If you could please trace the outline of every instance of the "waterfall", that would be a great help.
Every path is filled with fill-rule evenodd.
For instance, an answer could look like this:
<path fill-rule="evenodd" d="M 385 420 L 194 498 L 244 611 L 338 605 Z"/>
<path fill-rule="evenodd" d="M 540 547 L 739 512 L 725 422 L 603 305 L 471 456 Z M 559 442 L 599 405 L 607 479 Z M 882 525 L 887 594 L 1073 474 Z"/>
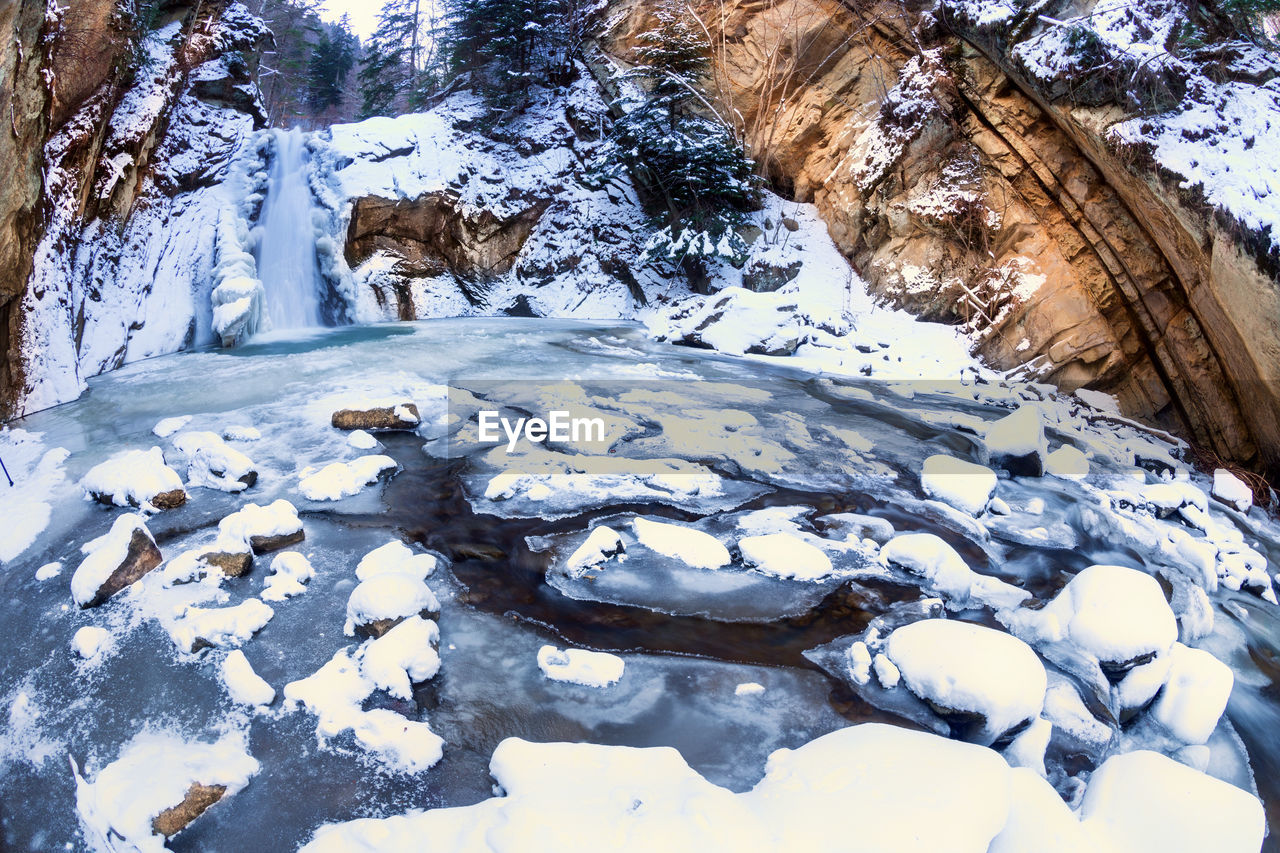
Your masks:
<path fill-rule="evenodd" d="M 259 222 L 257 258 L 258 276 L 264 286 L 266 309 L 272 330 L 321 326 L 320 301 L 321 277 L 316 258 L 316 241 L 312 213 L 312 198 L 307 176 L 308 164 L 304 136 L 300 129 L 273 129 L 274 155 L 269 174 L 269 186 Z"/>

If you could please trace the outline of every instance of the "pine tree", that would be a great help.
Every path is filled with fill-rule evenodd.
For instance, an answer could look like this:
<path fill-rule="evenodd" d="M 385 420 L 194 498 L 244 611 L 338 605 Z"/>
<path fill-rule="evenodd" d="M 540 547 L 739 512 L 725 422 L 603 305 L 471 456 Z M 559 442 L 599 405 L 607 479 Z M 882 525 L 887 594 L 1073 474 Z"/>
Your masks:
<path fill-rule="evenodd" d="M 571 73 L 585 30 L 587 15 L 577 0 L 453 0 L 444 31 L 444 48 L 450 73 L 470 75 L 473 89 L 504 104 L 518 101 L 527 95 L 533 85 L 563 83 Z"/>
<path fill-rule="evenodd" d="M 434 87 L 435 37 L 430 0 L 385 0 L 378 16 L 378 25 L 366 49 L 366 56 L 359 73 L 363 96 L 362 115 L 367 116 L 389 113 L 397 106 L 413 106 L 421 102 Z"/>
<path fill-rule="evenodd" d="M 311 53 L 308 68 L 308 81 L 307 104 L 312 113 L 317 116 L 341 103 L 346 81 L 355 61 L 357 44 L 355 37 L 350 31 L 347 16 L 344 15 L 338 25 L 326 27 Z"/>
<path fill-rule="evenodd" d="M 626 170 L 661 208 L 653 223 L 656 230 L 645 248 L 647 261 L 665 259 L 682 268 L 692 278 L 701 278 L 707 259 L 720 258 L 739 265 L 745 260 L 747 248 L 737 229 L 745 222 L 745 213 L 758 205 L 758 184 L 750 160 L 724 123 L 695 111 L 694 106 L 706 107 L 698 94 L 698 80 L 709 69 L 709 48 L 704 32 L 685 10 L 668 1 L 655 10 L 658 26 L 640 36 L 634 56 L 638 63 L 627 76 L 646 90 L 645 96 L 619 105 L 624 114 L 614 125 L 609 152 L 596 167 L 596 180 L 609 179 Z"/>

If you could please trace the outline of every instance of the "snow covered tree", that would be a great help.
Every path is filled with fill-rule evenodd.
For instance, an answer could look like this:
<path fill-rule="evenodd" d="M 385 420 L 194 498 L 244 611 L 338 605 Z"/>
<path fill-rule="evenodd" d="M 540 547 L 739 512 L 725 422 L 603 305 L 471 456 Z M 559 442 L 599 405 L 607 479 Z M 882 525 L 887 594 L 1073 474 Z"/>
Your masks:
<path fill-rule="evenodd" d="M 358 41 L 350 31 L 347 17 L 345 14 L 336 27 L 326 27 L 311 54 L 308 67 L 308 82 L 307 103 L 313 114 L 319 115 L 336 106 L 342 101 L 346 80 L 355 62 Z"/>
<path fill-rule="evenodd" d="M 363 95 L 362 116 L 390 113 L 398 106 L 414 107 L 421 104 L 437 87 L 438 77 L 436 65 L 437 24 L 434 4 L 429 0 L 385 0 L 378 16 L 378 25 L 368 44 L 359 75 Z"/>
<path fill-rule="evenodd" d="M 699 94 L 698 82 L 709 66 L 709 45 L 701 28 L 684 9 L 668 1 L 656 9 L 657 27 L 639 36 L 635 57 L 637 64 L 626 76 L 646 93 L 619 103 L 623 115 L 613 126 L 610 149 L 595 169 L 595 180 L 608 180 L 623 171 L 630 173 L 660 211 L 654 217 L 655 233 L 647 243 L 645 256 L 648 261 L 667 260 L 682 268 L 691 279 L 701 279 L 707 261 L 716 257 L 738 265 L 746 259 L 747 245 L 737 231 L 745 222 L 745 214 L 758 205 L 758 185 L 752 163 L 730 131 Z"/>

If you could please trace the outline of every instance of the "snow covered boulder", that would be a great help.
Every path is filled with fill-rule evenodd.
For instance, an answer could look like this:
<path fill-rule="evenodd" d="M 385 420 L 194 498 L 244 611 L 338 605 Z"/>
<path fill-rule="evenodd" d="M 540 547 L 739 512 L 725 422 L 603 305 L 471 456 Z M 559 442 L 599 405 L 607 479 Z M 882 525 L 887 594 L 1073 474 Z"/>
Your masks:
<path fill-rule="evenodd" d="M 887 566 L 896 566 L 925 580 L 925 588 L 943 596 L 955 604 L 984 603 L 994 607 L 1013 607 L 1030 597 L 1027 593 L 998 579 L 974 573 L 954 548 L 938 536 L 928 533 L 910 533 L 897 535 L 880 549 L 880 562 Z"/>
<path fill-rule="evenodd" d="M 71 580 L 71 589 L 74 600 L 83 608 L 98 606 L 160 565 L 163 558 L 142 518 L 134 514 L 118 517 L 109 532 L 84 545 L 82 549 L 87 555 L 76 570 Z"/>
<path fill-rule="evenodd" d="M 924 701 L 966 739 L 987 745 L 1038 717 L 1042 709 L 1048 680 L 1042 661 L 1026 643 L 1007 633 L 967 622 L 945 619 L 926 619 L 900 627 L 889 636 L 884 652 L 909 690 Z"/>
<path fill-rule="evenodd" d="M 561 650 L 551 645 L 543 645 L 537 653 L 537 663 L 544 675 L 551 680 L 567 682 L 589 687 L 602 688 L 618 682 L 623 674 L 625 665 L 623 659 L 617 655 L 572 648 Z"/>
<path fill-rule="evenodd" d="M 1261 849 L 1266 829 L 1263 806 L 1254 795 L 1154 752 L 1142 750 L 1111 756 L 1091 776 L 1078 813 L 1085 831 L 1112 849 L 1129 853 L 1256 853 Z"/>
<path fill-rule="evenodd" d="M 214 544 L 189 549 L 167 563 L 163 571 L 166 585 L 170 586 L 195 581 L 207 575 L 209 569 L 216 569 L 229 577 L 239 577 L 248 572 L 252 565 L 253 551 L 247 543 L 226 535 L 220 535 Z"/>
<path fill-rule="evenodd" d="M 344 633 L 348 636 L 359 634 L 376 638 L 382 636 L 399 623 L 413 616 L 425 614 L 434 618 L 440 611 L 439 602 L 421 578 L 398 571 L 376 575 L 358 584 L 349 597 Z"/>
<path fill-rule="evenodd" d="M 412 431 L 421 423 L 420 414 L 416 404 L 410 401 L 405 401 L 396 404 L 365 409 L 344 409 L 334 412 L 331 418 L 331 425 L 335 428 L 343 430 L 386 431 L 401 430 Z"/>
<path fill-rule="evenodd" d="M 75 770 L 77 810 L 95 849 L 117 850 L 163 851 L 165 839 L 176 835 L 212 805 L 244 788 L 259 769 L 259 763 L 247 752 L 242 735 L 231 734 L 214 743 L 188 742 L 171 733 L 143 732 L 126 745 L 118 759 L 101 769 L 90 783 Z"/>
<path fill-rule="evenodd" d="M 640 544 L 658 553 L 681 561 L 693 568 L 717 569 L 730 563 L 731 558 L 727 548 L 714 537 L 702 531 L 676 524 L 638 517 L 633 520 L 633 529 Z"/>
<path fill-rule="evenodd" d="M 229 653 L 222 663 L 220 670 L 221 677 L 233 701 L 241 704 L 258 707 L 270 705 L 275 699 L 275 690 L 255 672 L 243 652 L 237 649 Z"/>
<path fill-rule="evenodd" d="M 219 524 L 220 533 L 235 540 L 247 543 L 256 554 L 278 550 L 305 540 L 305 531 L 293 505 L 281 498 L 266 507 L 251 503 L 223 519 Z"/>
<path fill-rule="evenodd" d="M 1212 497 L 1240 512 L 1247 513 L 1253 504 L 1253 493 L 1251 488 L 1243 481 L 1226 469 L 1218 469 L 1214 472 L 1212 492 Z"/>
<path fill-rule="evenodd" d="M 211 608 L 188 607 L 169 629 L 171 637 L 179 648 L 193 653 L 205 648 L 234 648 L 244 643 L 269 622 L 274 617 L 274 610 L 257 598 L 250 598 L 235 606 Z"/>
<path fill-rule="evenodd" d="M 183 505 L 187 498 L 182 481 L 176 471 L 166 465 L 160 447 L 153 447 L 148 451 L 133 450 L 120 453 L 92 468 L 81 481 L 86 497 L 106 504 L 120 506 L 141 506 L 148 505 L 161 509 L 170 509 Z"/>
<path fill-rule="evenodd" d="M 1170 653 L 1170 668 L 1167 680 L 1152 708 L 1152 714 L 1170 733 L 1187 744 L 1203 744 L 1208 741 L 1226 708 L 1233 686 L 1234 676 L 1230 668 L 1208 652 L 1175 643 Z"/>
<path fill-rule="evenodd" d="M 95 626 L 86 626 L 77 630 L 72 641 L 72 648 L 78 657 L 85 660 L 90 660 L 96 657 L 106 648 L 110 641 L 110 634 L 106 629 Z"/>
<path fill-rule="evenodd" d="M 995 472 L 986 467 L 945 455 L 932 455 L 925 460 L 921 475 L 921 485 L 926 494 L 975 517 L 985 510 L 996 488 L 997 480 Z"/>
<path fill-rule="evenodd" d="M 368 455 L 346 462 L 338 462 L 330 464 L 317 471 L 306 469 L 299 483 L 299 490 L 307 499 L 315 501 L 332 501 L 358 494 L 365 486 L 376 482 L 387 472 L 392 472 L 399 466 L 392 458 L 384 455 Z"/>
<path fill-rule="evenodd" d="M 1042 476 L 1045 471 L 1045 458 L 1048 454 L 1048 446 L 1044 433 L 1043 418 L 1039 409 L 1033 406 L 1023 406 L 1011 414 L 994 422 L 987 427 L 984 439 L 993 466 L 1004 469 L 1014 476 Z"/>
<path fill-rule="evenodd" d="M 600 525 L 593 529 L 586 539 L 570 556 L 565 566 L 566 572 L 575 577 L 580 576 L 588 570 L 599 567 L 608 560 L 625 555 L 625 548 L 619 534 L 608 526 Z"/>
<path fill-rule="evenodd" d="M 416 552 L 403 542 L 396 540 L 379 547 L 366 554 L 357 565 L 356 574 L 358 580 L 365 581 L 382 574 L 395 573 L 408 574 L 424 580 L 434 572 L 438 563 L 436 557 L 430 554 Z"/>
<path fill-rule="evenodd" d="M 265 601 L 278 602 L 305 592 L 306 586 L 315 575 L 315 571 L 310 562 L 304 555 L 296 552 L 283 552 L 274 558 L 271 565 L 271 572 L 266 579 L 261 597 Z"/>
<path fill-rule="evenodd" d="M 1070 445 L 1063 445 L 1048 455 L 1045 461 L 1046 473 L 1060 478 L 1074 480 L 1083 480 L 1087 478 L 1090 470 L 1090 464 L 1088 459 L 1082 451 Z"/>
<path fill-rule="evenodd" d="M 1140 708 L 1153 698 L 1164 682 L 1170 668 L 1170 651 L 1178 637 L 1177 621 L 1158 582 L 1151 576 L 1131 568 L 1109 565 L 1090 566 L 1074 576 L 1052 601 L 1039 610 L 1001 611 L 998 616 L 1016 635 L 1052 656 L 1059 655 L 1062 665 L 1090 679 L 1117 712 Z"/>
<path fill-rule="evenodd" d="M 220 436 L 212 432 L 183 432 L 173 439 L 174 450 L 187 467 L 188 485 L 203 486 L 230 492 L 239 492 L 256 484 L 258 476 L 254 463 L 244 454 L 228 446 Z"/>
<path fill-rule="evenodd" d="M 429 681 L 439 671 L 440 659 L 436 650 L 440 637 L 438 626 L 434 621 L 415 615 L 398 623 L 381 636 L 366 643 L 361 649 L 358 657 L 361 674 L 372 683 L 392 696 L 406 700 L 411 699 L 413 685 Z"/>
<path fill-rule="evenodd" d="M 831 574 L 833 568 L 830 558 L 819 548 L 790 533 L 778 532 L 761 535 L 744 537 L 738 543 L 743 562 L 761 572 L 785 578 L 794 578 L 800 580 L 819 580 Z"/>

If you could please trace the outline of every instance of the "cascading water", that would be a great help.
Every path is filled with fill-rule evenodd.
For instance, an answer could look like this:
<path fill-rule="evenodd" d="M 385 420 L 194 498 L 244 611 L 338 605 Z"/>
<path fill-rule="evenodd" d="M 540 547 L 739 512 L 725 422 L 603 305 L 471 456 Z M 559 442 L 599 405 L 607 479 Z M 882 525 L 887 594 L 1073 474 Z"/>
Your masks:
<path fill-rule="evenodd" d="M 269 177 L 269 187 L 258 227 L 257 270 L 265 290 L 267 314 L 273 330 L 314 327 L 322 324 L 319 295 L 322 281 L 315 254 L 315 235 L 312 214 L 312 198 L 307 178 L 308 160 L 302 130 L 273 129 L 274 151 Z"/>

